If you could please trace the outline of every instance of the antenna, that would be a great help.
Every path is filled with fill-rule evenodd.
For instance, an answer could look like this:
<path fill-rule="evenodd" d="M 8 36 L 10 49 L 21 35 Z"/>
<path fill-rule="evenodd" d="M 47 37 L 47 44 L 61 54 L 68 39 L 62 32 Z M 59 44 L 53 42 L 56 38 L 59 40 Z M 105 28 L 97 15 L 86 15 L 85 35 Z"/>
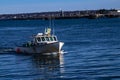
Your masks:
<path fill-rule="evenodd" d="M 53 26 L 51 24 L 51 15 L 49 18 L 49 27 Z"/>
<path fill-rule="evenodd" d="M 54 28 L 54 18 L 52 21 L 52 25 Z"/>
<path fill-rule="evenodd" d="M 53 34 L 54 36 L 55 34 L 54 25 L 55 27 L 54 22 L 54 17 L 51 22 L 52 22 Z"/>
<path fill-rule="evenodd" d="M 53 29 L 53 36 L 55 34 L 54 27 Z"/>
<path fill-rule="evenodd" d="M 44 34 L 46 34 L 46 27 L 45 30 Z"/>

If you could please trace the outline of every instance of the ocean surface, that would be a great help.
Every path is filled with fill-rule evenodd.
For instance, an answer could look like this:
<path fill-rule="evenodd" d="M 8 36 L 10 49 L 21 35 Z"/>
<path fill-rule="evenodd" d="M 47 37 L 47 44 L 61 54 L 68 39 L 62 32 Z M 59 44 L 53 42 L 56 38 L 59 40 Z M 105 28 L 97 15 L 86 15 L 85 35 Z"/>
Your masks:
<path fill-rule="evenodd" d="M 86 19 L 82 18 L 84 19 L 76 19 L 54 20 L 54 25 L 52 25 L 59 40 L 64 42 L 65 44 L 62 50 L 64 50 L 64 54 L 59 57 L 53 56 L 37 56 L 22 54 L 18 54 L 14 52 L 11 52 L 11 49 L 27 41 L 31 40 L 33 35 L 35 35 L 39 32 L 44 32 L 44 28 L 49 26 L 49 21 L 47 20 L 6 20 L 0 21 L 0 80 L 120 80 L 120 18 L 110 18 L 90 19 Z"/>

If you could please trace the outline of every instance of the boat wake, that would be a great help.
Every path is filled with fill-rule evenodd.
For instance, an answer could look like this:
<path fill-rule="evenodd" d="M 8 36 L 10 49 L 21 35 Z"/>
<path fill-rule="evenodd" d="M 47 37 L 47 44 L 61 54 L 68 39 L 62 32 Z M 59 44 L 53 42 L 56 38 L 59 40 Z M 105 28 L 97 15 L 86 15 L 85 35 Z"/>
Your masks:
<path fill-rule="evenodd" d="M 61 50 L 61 54 L 65 54 L 69 52 L 63 50 L 62 52 Z"/>
<path fill-rule="evenodd" d="M 14 49 L 12 48 L 8 48 L 0 47 L 0 54 L 1 54 L 7 53 L 14 52 Z"/>
<path fill-rule="evenodd" d="M 0 47 L 0 54 L 9 54 L 16 53 L 13 48 L 8 47 L 10 48 L 4 47 Z M 54 55 L 58 54 L 57 52 L 54 52 L 50 53 L 45 53 L 45 55 Z M 58 53 L 63 54 L 67 53 L 69 52 L 65 52 L 64 50 L 61 51 Z M 23 54 L 25 54 L 24 52 Z M 27 53 L 26 52 L 26 54 L 27 54 Z"/>

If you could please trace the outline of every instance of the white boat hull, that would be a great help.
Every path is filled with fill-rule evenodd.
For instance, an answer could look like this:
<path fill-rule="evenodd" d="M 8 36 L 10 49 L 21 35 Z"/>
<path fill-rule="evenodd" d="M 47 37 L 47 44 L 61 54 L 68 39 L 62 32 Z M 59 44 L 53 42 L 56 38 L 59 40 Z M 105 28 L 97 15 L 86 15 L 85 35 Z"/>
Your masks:
<path fill-rule="evenodd" d="M 34 54 L 48 54 L 56 52 L 54 53 L 60 53 L 63 45 L 65 44 L 62 42 L 54 42 L 56 43 L 51 43 L 43 45 L 36 46 L 22 47 L 23 46 L 19 47 L 16 47 L 15 50 L 17 53 L 21 53 Z"/>

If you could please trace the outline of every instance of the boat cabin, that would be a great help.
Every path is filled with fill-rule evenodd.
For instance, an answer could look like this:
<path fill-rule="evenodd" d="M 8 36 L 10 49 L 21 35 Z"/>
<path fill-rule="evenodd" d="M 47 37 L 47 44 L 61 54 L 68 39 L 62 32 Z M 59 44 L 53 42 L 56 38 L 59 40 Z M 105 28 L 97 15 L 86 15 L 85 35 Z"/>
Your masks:
<path fill-rule="evenodd" d="M 51 29 L 47 29 L 46 31 L 45 29 L 45 33 L 39 33 L 35 36 L 34 36 L 33 40 L 22 45 L 23 46 L 28 47 L 37 45 L 42 44 L 51 43 L 58 42 L 57 36 L 49 34 L 51 33 Z"/>
<path fill-rule="evenodd" d="M 41 37 L 37 37 L 35 38 L 37 43 L 46 42 L 56 42 L 57 41 L 57 37 L 55 36 L 39 36 Z"/>
<path fill-rule="evenodd" d="M 57 42 L 58 41 L 56 36 L 52 35 L 48 35 L 40 33 L 38 33 L 35 37 L 33 41 L 37 43 L 44 43 L 49 42 L 47 43 L 52 42 Z"/>

